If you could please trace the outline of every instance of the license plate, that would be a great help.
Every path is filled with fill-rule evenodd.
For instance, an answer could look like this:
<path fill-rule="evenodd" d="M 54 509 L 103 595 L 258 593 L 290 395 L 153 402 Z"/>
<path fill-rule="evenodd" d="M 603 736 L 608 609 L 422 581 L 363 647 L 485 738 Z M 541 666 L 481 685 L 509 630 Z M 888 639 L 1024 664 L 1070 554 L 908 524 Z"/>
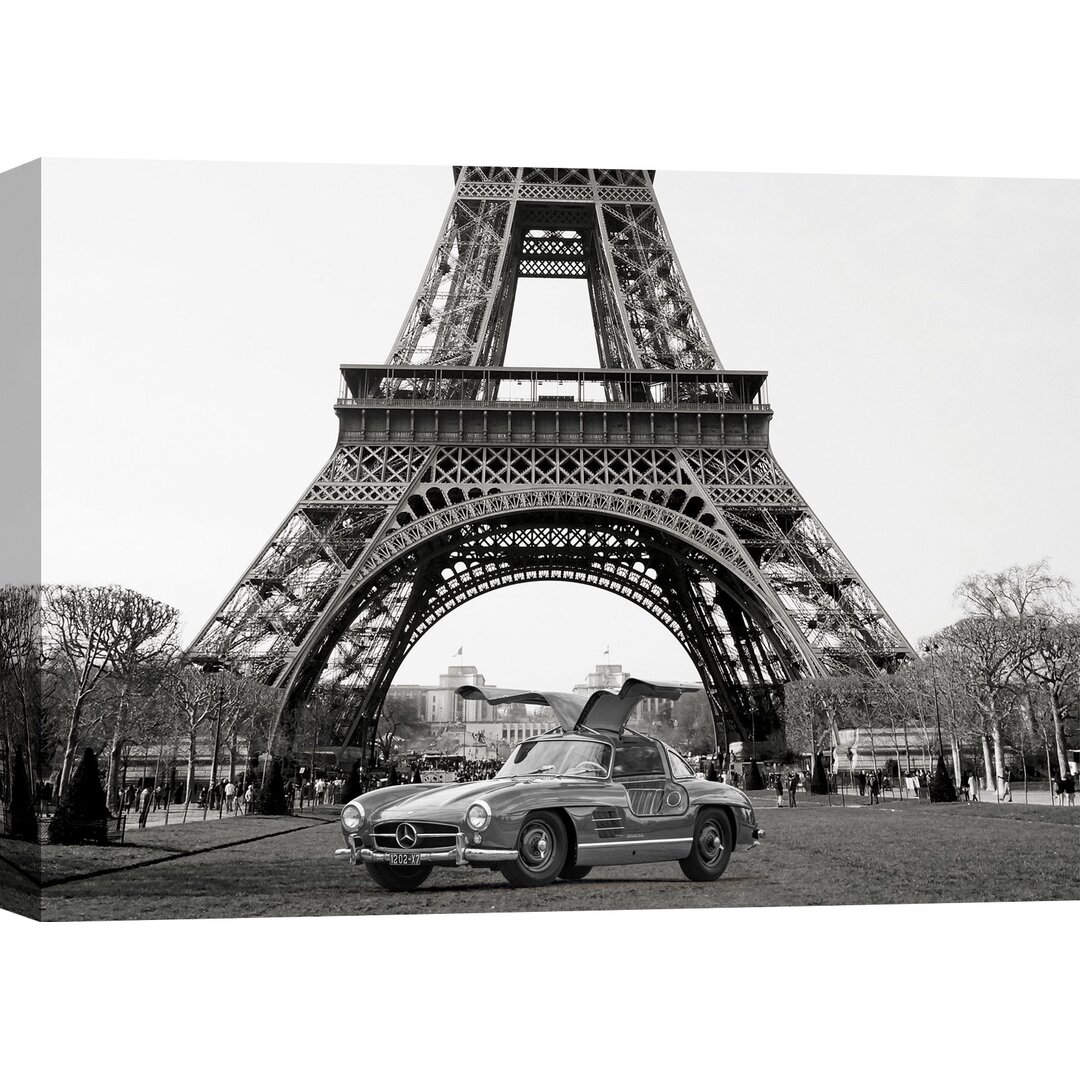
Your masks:
<path fill-rule="evenodd" d="M 421 862 L 419 854 L 415 853 L 390 853 L 389 858 L 389 865 L 396 866 L 419 866 Z"/>

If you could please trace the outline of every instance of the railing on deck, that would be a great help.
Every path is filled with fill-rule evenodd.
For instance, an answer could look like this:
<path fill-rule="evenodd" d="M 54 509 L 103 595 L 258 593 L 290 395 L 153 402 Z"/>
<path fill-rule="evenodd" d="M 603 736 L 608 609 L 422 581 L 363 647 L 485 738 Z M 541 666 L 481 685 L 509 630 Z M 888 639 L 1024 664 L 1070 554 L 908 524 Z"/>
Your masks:
<path fill-rule="evenodd" d="M 708 371 L 521 368 L 471 368 L 344 365 L 338 399 L 338 406 L 392 406 L 414 408 L 445 406 L 461 408 L 608 409 L 619 411 L 769 411 L 765 372 Z"/>

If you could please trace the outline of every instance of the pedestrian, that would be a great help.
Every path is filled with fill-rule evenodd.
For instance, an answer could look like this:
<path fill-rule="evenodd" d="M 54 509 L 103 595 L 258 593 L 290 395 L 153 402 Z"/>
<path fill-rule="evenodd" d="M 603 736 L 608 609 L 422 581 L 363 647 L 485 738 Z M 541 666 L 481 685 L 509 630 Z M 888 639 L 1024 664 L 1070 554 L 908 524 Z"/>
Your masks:
<path fill-rule="evenodd" d="M 880 801 L 879 797 L 880 787 L 878 773 L 872 772 L 869 777 L 869 787 L 870 805 L 876 805 Z"/>
<path fill-rule="evenodd" d="M 139 813 L 138 828 L 145 828 L 150 808 L 152 793 L 148 781 L 140 791 L 138 798 L 138 809 Z"/>
<path fill-rule="evenodd" d="M 254 791 L 253 784 L 249 784 L 244 794 L 244 815 L 252 813 L 254 798 Z"/>
<path fill-rule="evenodd" d="M 710 762 L 706 778 L 709 782 L 718 782 L 718 774 L 714 763 Z"/>
<path fill-rule="evenodd" d="M 783 789 L 783 784 L 781 774 L 778 772 L 774 774 L 774 787 L 777 799 L 777 806 L 778 808 L 782 807 Z"/>
<path fill-rule="evenodd" d="M 1064 780 L 1064 793 L 1068 806 L 1075 806 L 1076 777 L 1070 770 L 1067 774 Z"/>
<path fill-rule="evenodd" d="M 973 803 L 978 801 L 978 787 L 977 778 L 974 772 L 969 775 L 967 780 L 969 801 Z"/>
<path fill-rule="evenodd" d="M 423 780 L 418 762 L 413 769 L 411 780 L 411 784 L 421 784 Z"/>
<path fill-rule="evenodd" d="M 230 779 L 225 786 L 225 792 L 226 808 L 227 812 L 233 812 L 234 808 L 236 792 L 236 784 Z"/>
<path fill-rule="evenodd" d="M 789 807 L 796 807 L 796 793 L 798 782 L 798 777 L 793 773 L 789 775 L 788 783 L 789 799 Z"/>

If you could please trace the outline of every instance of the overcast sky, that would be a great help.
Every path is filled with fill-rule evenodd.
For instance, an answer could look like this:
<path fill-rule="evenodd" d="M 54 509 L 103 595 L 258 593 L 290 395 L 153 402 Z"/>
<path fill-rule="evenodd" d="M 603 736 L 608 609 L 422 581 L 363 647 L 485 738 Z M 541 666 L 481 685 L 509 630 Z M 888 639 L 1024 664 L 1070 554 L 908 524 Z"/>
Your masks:
<path fill-rule="evenodd" d="M 906 635 L 913 641 L 956 617 L 951 592 L 962 575 L 1050 557 L 1056 570 L 1080 581 L 1080 440 L 1075 413 L 1080 394 L 1080 185 L 1073 182 L 659 172 L 655 186 L 681 262 L 725 368 L 768 369 L 776 457 Z M 384 361 L 422 273 L 452 189 L 451 169 L 49 160 L 43 171 L 43 573 L 48 581 L 121 582 L 179 607 L 187 641 L 213 612 L 329 456 L 337 434 L 333 407 L 340 363 Z M 471 602 L 433 628 L 404 663 L 397 682 L 430 682 L 458 649 L 495 684 L 569 687 L 604 657 L 653 677 L 695 678 L 690 662 L 664 628 L 628 602 L 583 586 L 540 584 L 512 587 Z M 529 281 L 520 286 L 508 362 L 596 364 L 584 283 Z"/>

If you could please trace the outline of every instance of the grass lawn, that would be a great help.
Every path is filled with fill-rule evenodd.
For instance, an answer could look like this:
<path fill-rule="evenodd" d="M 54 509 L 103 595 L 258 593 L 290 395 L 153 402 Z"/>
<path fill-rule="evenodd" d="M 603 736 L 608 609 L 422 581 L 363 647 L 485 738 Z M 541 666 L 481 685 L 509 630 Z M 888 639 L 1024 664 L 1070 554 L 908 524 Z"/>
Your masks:
<path fill-rule="evenodd" d="M 245 818 L 129 833 L 132 844 L 110 849 L 44 848 L 42 909 L 44 919 L 176 918 L 381 913 L 876 904 L 1080 899 L 1080 808 L 983 804 L 932 804 L 904 799 L 869 807 L 861 799 L 828 806 L 825 797 L 799 795 L 799 807 L 778 809 L 768 793 L 753 793 L 766 840 L 752 852 L 736 852 L 722 880 L 706 884 L 687 882 L 676 863 L 595 869 L 584 881 L 528 890 L 511 890 L 499 873 L 465 868 L 436 868 L 424 886 L 413 894 L 389 894 L 378 888 L 364 870 L 332 857 L 341 838 L 333 811 L 316 811 L 301 818 Z"/>
<path fill-rule="evenodd" d="M 783 903 L 807 904 L 959 902 L 1080 899 L 1080 809 L 983 803 L 932 804 L 917 800 L 890 800 L 871 807 L 858 799 L 829 807 L 824 796 L 798 796 L 799 807 L 776 809 L 774 800 L 754 798 L 761 823 L 767 832 L 763 862 L 776 877 Z"/>

